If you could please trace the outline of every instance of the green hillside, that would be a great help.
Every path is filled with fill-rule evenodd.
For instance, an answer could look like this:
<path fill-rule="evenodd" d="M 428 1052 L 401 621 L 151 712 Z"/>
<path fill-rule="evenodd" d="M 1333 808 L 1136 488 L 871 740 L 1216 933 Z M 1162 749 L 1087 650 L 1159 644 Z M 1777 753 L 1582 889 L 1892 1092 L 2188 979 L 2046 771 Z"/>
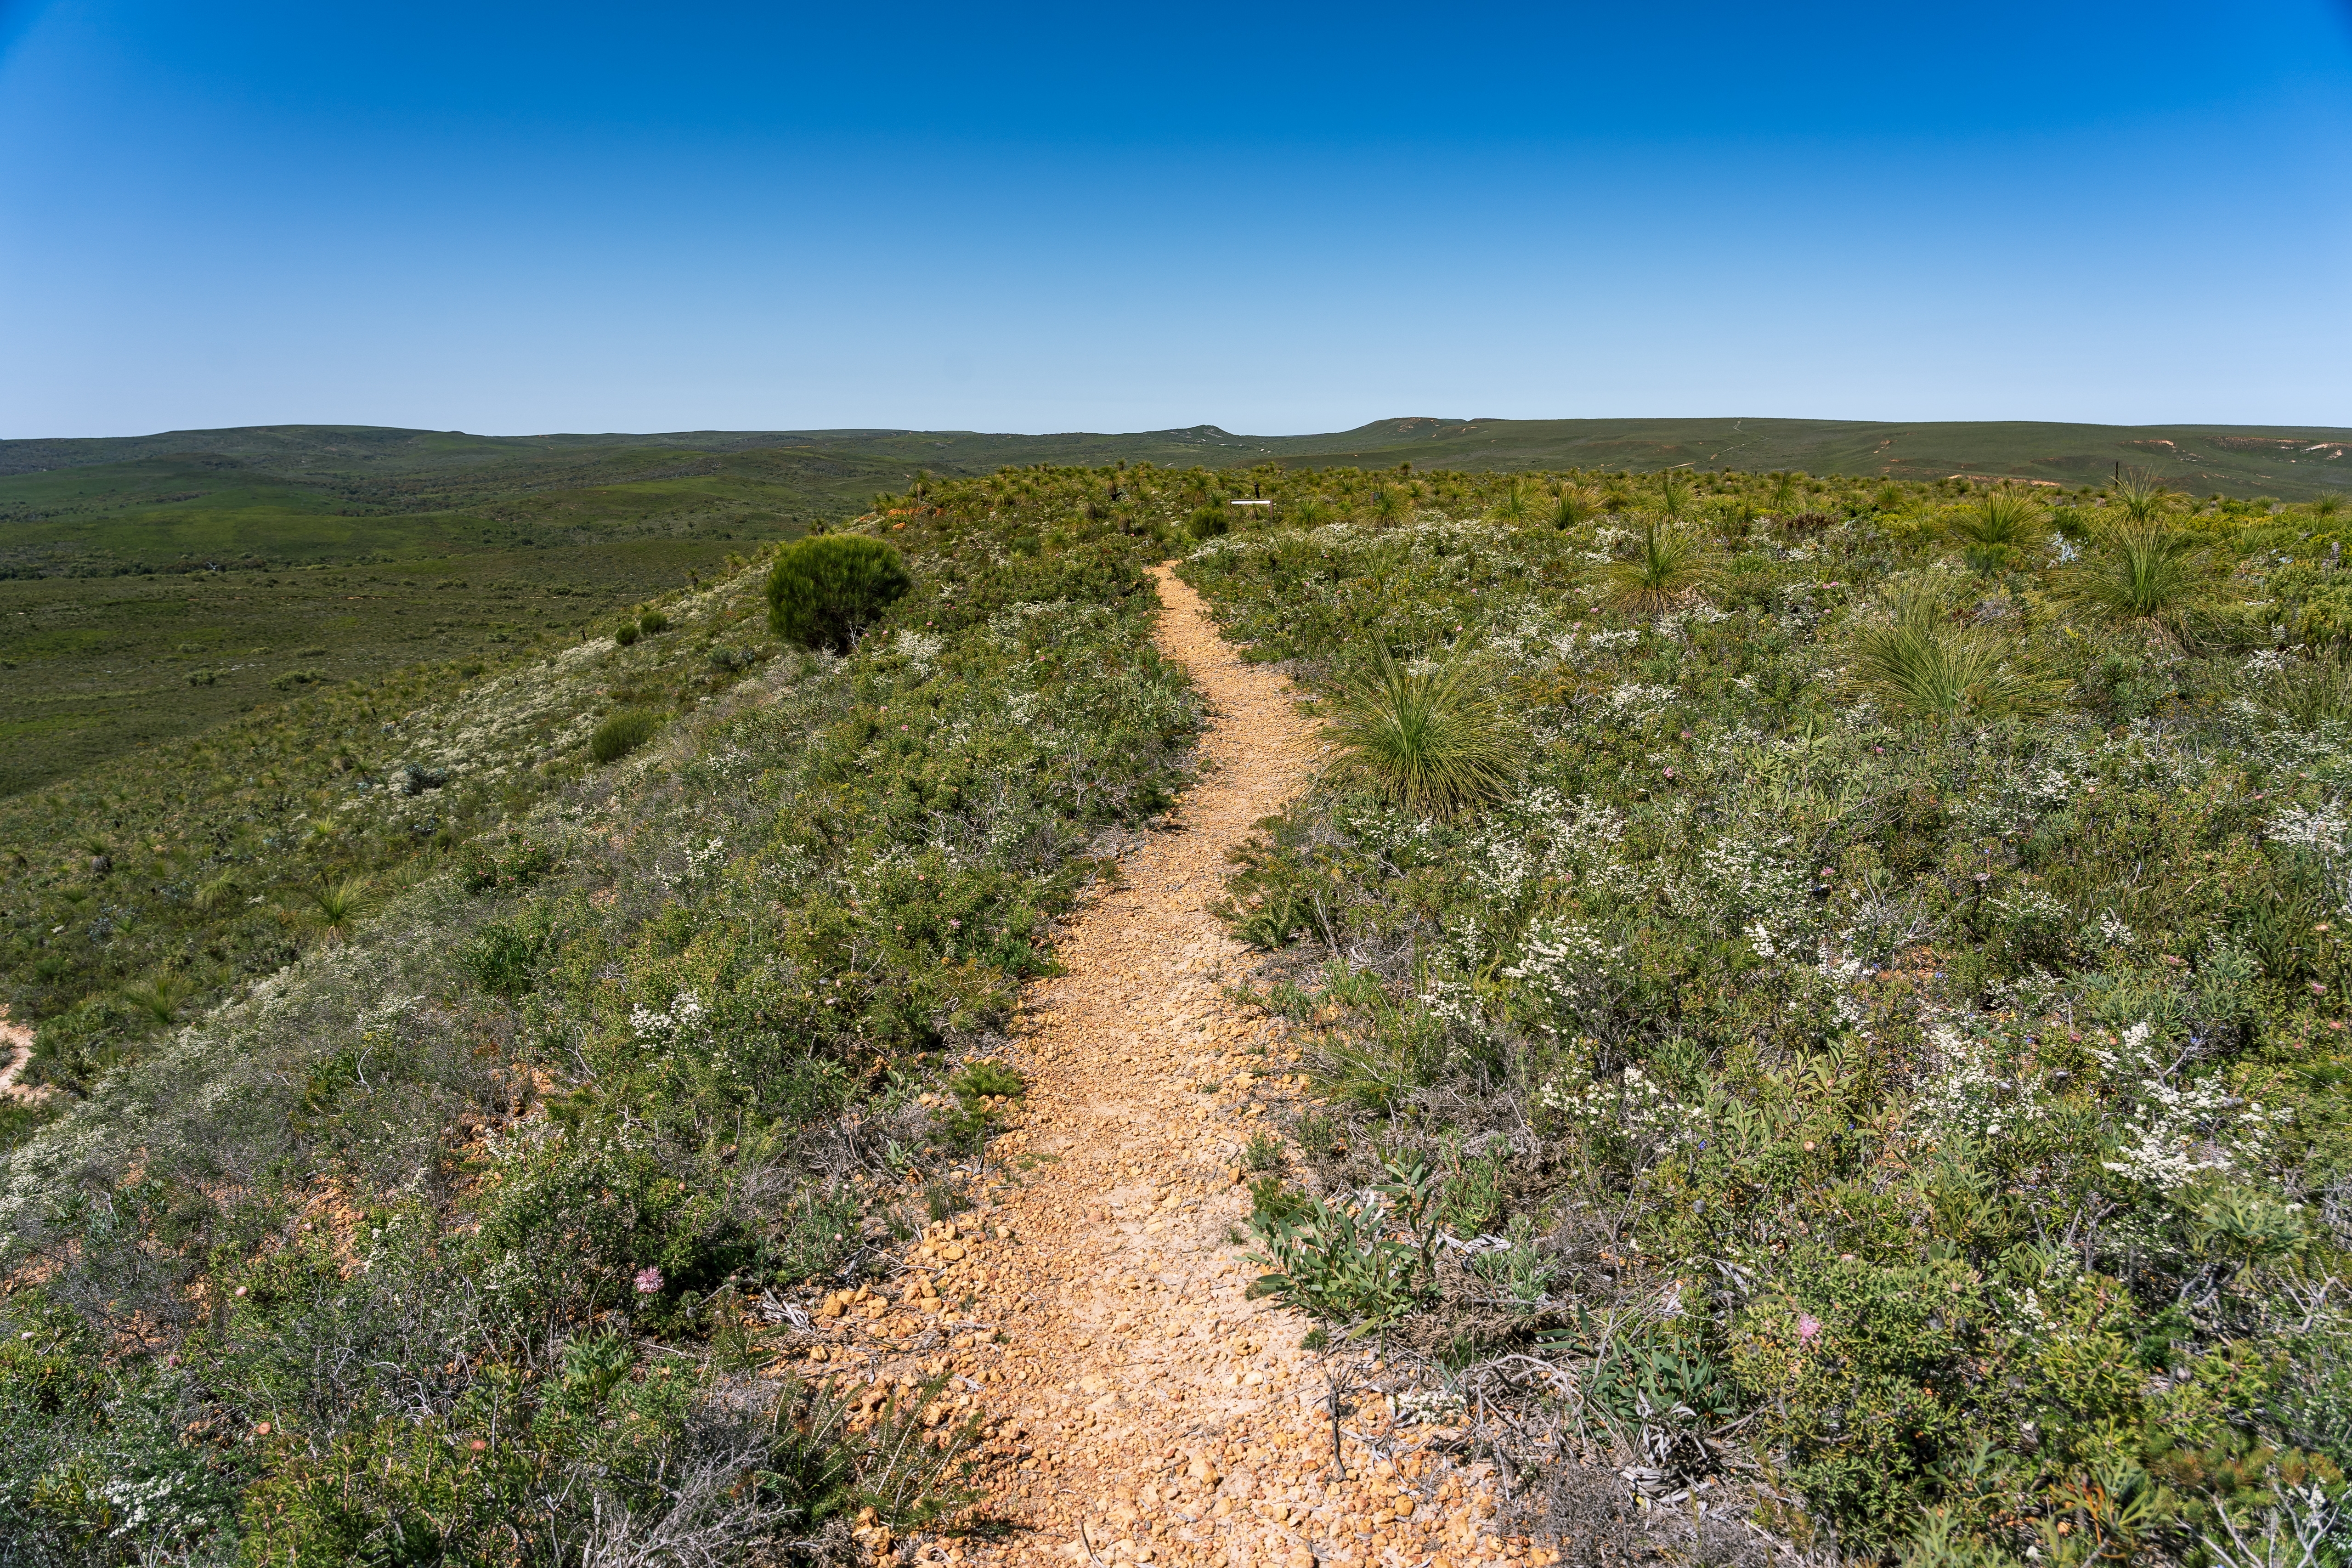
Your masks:
<path fill-rule="evenodd" d="M 909 490 L 925 472 L 948 479 L 1038 465 L 1152 465 L 1160 469 L 1395 468 L 1479 473 L 1566 469 L 1643 472 L 1680 466 L 1937 481 L 1957 475 L 2012 476 L 2064 488 L 2105 482 L 2125 466 L 2189 495 L 2307 500 L 2348 489 L 2345 429 L 1722 419 L 1525 421 L 1401 417 L 1328 435 L 1252 437 L 1206 426 L 1139 433 L 1015 435 L 866 429 L 505 437 L 344 426 L 280 426 L 101 438 L 0 441 L 0 795 L 73 774 L 129 747 L 189 734 L 287 694 L 284 683 L 384 673 L 421 658 L 481 658 L 526 637 L 581 637 L 598 617 L 716 570 L 730 552 L 866 510 L 877 493 Z"/>
<path fill-rule="evenodd" d="M 1010 1174 L 987 1142 L 1027 1082 L 1001 1055 L 1023 981 L 1052 971 L 1059 914 L 1185 782 L 1202 700 L 1157 647 L 1150 563 L 1174 556 L 1244 659 L 1284 666 L 1328 721 L 1321 768 L 1202 895 L 1258 956 L 1227 995 L 1289 1022 L 1244 1177 L 1257 1293 L 1314 1321 L 1308 1350 L 1444 1417 L 1385 1429 L 1492 1469 L 1521 1527 L 1594 1564 L 1821 1563 L 1909 1568 L 2325 1568 L 2352 1552 L 2352 1052 L 2343 929 L 2352 859 L 2352 594 L 2341 505 L 2201 500 L 2128 479 L 2096 493 L 1854 478 L 1288 466 L 1270 454 L 1247 469 L 1034 467 L 887 495 L 819 552 L 890 563 L 847 646 L 787 641 L 756 566 L 664 597 L 610 635 L 328 683 L 0 803 L 0 971 L 40 1100 L 0 1105 L 0 1563 L 840 1563 L 864 1521 L 916 1552 L 978 1549 L 1002 1516 L 959 1513 L 965 1461 L 1068 1453 L 1087 1437 L 936 1404 L 987 1348 L 978 1329 L 908 1341 L 931 1361 L 849 1414 L 802 1382 L 797 1312 L 899 1277 L 910 1244 Z M 370 568 L 210 573 L 205 593 L 352 592 Z M 600 1544 L 625 1513 L 708 1545 L 621 1559 Z"/>

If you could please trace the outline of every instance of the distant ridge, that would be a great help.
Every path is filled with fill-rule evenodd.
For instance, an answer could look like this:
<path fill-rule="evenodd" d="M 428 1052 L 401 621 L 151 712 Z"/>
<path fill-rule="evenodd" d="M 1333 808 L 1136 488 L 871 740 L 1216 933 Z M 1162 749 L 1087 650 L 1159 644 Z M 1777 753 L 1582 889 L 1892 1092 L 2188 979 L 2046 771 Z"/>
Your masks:
<path fill-rule="evenodd" d="M 1234 433 L 1212 424 L 1129 433 L 1063 432 L 1045 435 L 870 428 L 493 436 L 359 426 L 278 425 L 131 437 L 0 440 L 0 476 L 163 457 L 215 454 L 282 474 L 389 476 L 624 449 L 717 454 L 789 449 L 866 465 L 964 473 L 1035 463 L 1105 463 L 1119 460 L 1234 467 L 1272 460 L 1287 467 L 1399 465 L 1487 470 L 1578 468 L 1649 471 L 1670 467 L 1774 468 L 1926 479 L 1958 475 L 2026 478 L 2070 486 L 2098 482 L 2124 465 L 2143 468 L 2180 490 L 2296 499 L 2352 489 L 2352 427 L 2214 425 L 2115 426 L 2046 422 L 1892 422 L 1738 417 L 1521 420 L 1420 416 L 1387 417 L 1336 433 L 1273 437 Z"/>

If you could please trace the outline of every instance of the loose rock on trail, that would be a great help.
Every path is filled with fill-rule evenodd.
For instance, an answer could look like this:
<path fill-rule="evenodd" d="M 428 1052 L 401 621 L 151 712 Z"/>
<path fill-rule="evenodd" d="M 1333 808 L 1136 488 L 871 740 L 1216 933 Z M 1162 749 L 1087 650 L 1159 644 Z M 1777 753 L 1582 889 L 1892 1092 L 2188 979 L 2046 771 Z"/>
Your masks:
<path fill-rule="evenodd" d="M 1124 883 L 1093 900 L 1058 948 L 1065 973 L 1025 992 L 1012 1058 L 1029 1079 L 1024 1105 L 989 1149 L 990 1189 L 978 1208 L 929 1227 L 900 1280 L 827 1298 L 803 1371 L 866 1394 L 944 1373 L 940 1419 L 978 1417 L 989 1437 L 978 1482 L 987 1495 L 965 1528 L 896 1543 L 875 1526 L 860 1531 L 869 1549 L 913 1551 L 918 1560 L 1015 1564 L 1465 1564 L 1525 1556 L 1528 1547 L 1488 1534 L 1485 1468 L 1456 1468 L 1427 1428 L 1400 1427 L 1386 1399 L 1363 1390 L 1343 1396 L 1345 1479 L 1334 1466 L 1326 1384 L 1297 1315 L 1244 1297 L 1243 1150 L 1296 1060 L 1282 1025 L 1229 1003 L 1220 986 L 1241 977 L 1246 951 L 1204 907 L 1221 894 L 1228 851 L 1305 784 L 1318 746 L 1284 678 L 1244 663 L 1220 637 L 1198 595 L 1161 566 L 1160 645 L 1199 685 L 1212 711 L 1196 784 L 1121 865 Z M 1378 1373 L 1361 1351 L 1341 1353 L 1360 1377 Z"/>

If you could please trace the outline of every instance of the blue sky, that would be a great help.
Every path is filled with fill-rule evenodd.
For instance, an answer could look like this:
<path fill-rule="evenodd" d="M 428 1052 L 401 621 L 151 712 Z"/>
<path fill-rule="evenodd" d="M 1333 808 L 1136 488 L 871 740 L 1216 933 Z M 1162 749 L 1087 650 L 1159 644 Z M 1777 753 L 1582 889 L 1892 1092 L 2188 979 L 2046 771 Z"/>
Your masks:
<path fill-rule="evenodd" d="M 498 432 L 859 426 L 1129 430 L 1200 422 L 1270 434 L 1344 428 L 1380 416 L 1757 416 L 2352 424 L 2351 13 L 2340 3 L 1748 6 L 623 6 L 415 3 L 397 7 L 0 1 L 0 437 L 90 435 L 257 423 L 353 422 Z"/>

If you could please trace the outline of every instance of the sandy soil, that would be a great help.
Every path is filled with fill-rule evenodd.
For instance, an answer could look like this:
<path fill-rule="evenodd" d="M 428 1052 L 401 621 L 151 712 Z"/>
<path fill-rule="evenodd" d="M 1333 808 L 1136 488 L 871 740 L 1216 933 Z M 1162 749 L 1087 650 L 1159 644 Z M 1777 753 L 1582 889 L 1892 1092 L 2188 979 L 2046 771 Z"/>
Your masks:
<path fill-rule="evenodd" d="M 26 1104 L 41 1104 L 48 1089 L 21 1085 L 17 1080 L 24 1070 L 30 1065 L 34 1043 L 34 1031 L 29 1027 L 9 1023 L 5 1008 L 0 1008 L 0 1052 L 5 1052 L 5 1066 L 0 1068 L 0 1098 L 12 1099 Z"/>
<path fill-rule="evenodd" d="M 1241 662 L 1219 637 L 1197 595 L 1161 568 L 1161 647 L 1188 668 L 1213 708 L 1199 783 L 1123 866 L 1125 885 L 1095 900 L 1060 946 L 1066 973 L 1027 992 L 1014 1058 L 1031 1079 L 1025 1108 L 991 1148 L 991 1196 L 980 1208 L 927 1234 L 907 1275 L 853 1304 L 831 1298 L 802 1370 L 866 1386 L 949 1372 L 950 1404 L 989 1423 L 984 1529 L 912 1542 L 919 1559 L 1001 1563 L 1465 1564 L 1528 1555 L 1527 1544 L 1489 1535 L 1485 1474 L 1452 1464 L 1442 1427 L 1399 1425 L 1366 1353 L 1344 1356 L 1360 1386 L 1342 1399 L 1345 1477 L 1335 1468 L 1324 1373 L 1297 1315 L 1244 1298 L 1243 1148 L 1298 1085 L 1282 1026 L 1223 1001 L 1219 984 L 1240 977 L 1246 952 L 1202 907 L 1220 894 L 1226 853 L 1307 780 L 1318 745 L 1280 677 Z"/>

